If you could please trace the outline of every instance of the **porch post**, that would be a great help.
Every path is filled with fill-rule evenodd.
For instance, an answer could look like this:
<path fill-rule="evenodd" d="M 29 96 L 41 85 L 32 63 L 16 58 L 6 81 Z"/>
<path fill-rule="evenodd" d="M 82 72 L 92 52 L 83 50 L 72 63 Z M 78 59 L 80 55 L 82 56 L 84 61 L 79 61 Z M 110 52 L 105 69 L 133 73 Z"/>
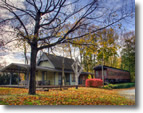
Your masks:
<path fill-rule="evenodd" d="M 26 88 L 26 71 L 24 74 L 24 85 Z"/>
<path fill-rule="evenodd" d="M 55 75 L 56 77 L 56 72 L 54 72 L 54 85 L 56 85 L 56 80 Z"/>
<path fill-rule="evenodd" d="M 10 81 L 9 85 L 13 84 L 12 83 L 12 79 L 13 73 L 11 71 L 10 76 Z"/>
<path fill-rule="evenodd" d="M 72 74 L 70 72 L 70 76 L 69 85 L 71 85 L 72 79 Z"/>
<path fill-rule="evenodd" d="M 18 66 L 18 85 L 19 87 L 19 83 L 20 75 L 20 70 Z"/>
<path fill-rule="evenodd" d="M 44 79 L 45 73 L 46 72 L 42 71 L 42 85 L 46 85 L 44 83 Z"/>
<path fill-rule="evenodd" d="M 27 75 L 26 79 L 27 83 L 27 88 L 29 88 L 29 69 L 27 69 Z"/>

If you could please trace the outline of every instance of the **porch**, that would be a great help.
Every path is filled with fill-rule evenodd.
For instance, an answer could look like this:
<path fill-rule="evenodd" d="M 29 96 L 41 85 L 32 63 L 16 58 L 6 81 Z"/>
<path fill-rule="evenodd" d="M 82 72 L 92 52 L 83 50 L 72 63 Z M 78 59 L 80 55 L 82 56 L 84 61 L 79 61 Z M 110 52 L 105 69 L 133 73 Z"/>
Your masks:
<path fill-rule="evenodd" d="M 29 65 L 21 64 L 17 64 L 13 63 L 9 65 L 2 69 L 2 72 L 9 76 L 10 80 L 9 78 L 9 84 L 4 85 L 6 86 L 17 87 L 28 87 L 29 85 L 29 70 L 30 66 Z M 61 70 L 59 70 L 51 68 L 39 66 L 37 66 L 36 69 L 36 87 L 42 86 L 51 87 L 55 86 L 58 87 L 62 85 L 62 74 Z M 70 85 L 74 85 L 75 81 L 74 79 L 75 79 L 73 72 L 69 71 L 65 71 L 65 79 L 64 77 L 65 84 L 66 86 Z M 15 75 L 13 74 L 17 74 L 18 75 L 17 80 L 18 83 L 17 84 L 13 84 L 12 77 Z"/>

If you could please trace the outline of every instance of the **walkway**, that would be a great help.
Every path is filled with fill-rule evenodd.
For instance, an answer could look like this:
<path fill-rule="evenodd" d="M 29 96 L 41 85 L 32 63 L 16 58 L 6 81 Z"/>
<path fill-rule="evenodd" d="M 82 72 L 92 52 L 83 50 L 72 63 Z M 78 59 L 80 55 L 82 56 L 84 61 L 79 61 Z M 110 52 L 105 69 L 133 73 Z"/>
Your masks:
<path fill-rule="evenodd" d="M 134 89 L 130 89 L 124 90 L 119 91 L 119 93 L 120 95 L 125 97 L 131 100 L 134 100 L 135 102 L 135 87 Z"/>

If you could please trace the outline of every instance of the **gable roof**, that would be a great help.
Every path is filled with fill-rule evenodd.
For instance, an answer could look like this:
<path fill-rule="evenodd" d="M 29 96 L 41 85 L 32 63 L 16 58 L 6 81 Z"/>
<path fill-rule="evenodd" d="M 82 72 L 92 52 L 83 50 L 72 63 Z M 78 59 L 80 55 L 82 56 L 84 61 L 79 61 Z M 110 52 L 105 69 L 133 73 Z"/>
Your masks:
<path fill-rule="evenodd" d="M 124 70 L 117 68 L 112 67 L 103 65 L 103 69 L 105 69 L 109 68 L 118 70 L 123 71 L 129 72 L 130 71 Z M 102 69 L 102 65 L 97 65 L 99 66 L 94 67 L 94 70 L 101 70 Z"/>
<path fill-rule="evenodd" d="M 64 57 L 64 66 L 65 70 L 72 70 L 72 64 L 75 62 L 73 61 L 75 60 L 71 59 L 65 57 L 52 55 L 53 54 L 47 54 L 47 56 L 52 63 L 56 69 L 62 69 L 62 65 L 63 59 Z"/>
<path fill-rule="evenodd" d="M 48 60 L 49 60 L 49 63 L 50 61 L 55 68 L 56 69 L 62 69 L 62 63 L 64 57 L 64 69 L 68 71 L 73 71 L 72 66 L 72 65 L 74 62 L 74 60 L 66 57 L 51 55 L 53 54 L 43 53 L 44 54 L 47 56 L 47 60 L 46 58 L 45 61 Z M 44 61 L 44 60 L 43 59 L 43 61 Z M 38 62 L 38 64 L 39 64 L 39 63 Z"/>

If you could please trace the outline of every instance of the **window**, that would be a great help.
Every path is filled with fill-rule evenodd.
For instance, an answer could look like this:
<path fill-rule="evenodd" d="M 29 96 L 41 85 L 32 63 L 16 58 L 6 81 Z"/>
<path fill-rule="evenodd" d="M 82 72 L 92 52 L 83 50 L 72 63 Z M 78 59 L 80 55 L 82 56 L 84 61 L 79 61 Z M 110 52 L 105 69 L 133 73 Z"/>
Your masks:
<path fill-rule="evenodd" d="M 70 82 L 70 74 L 65 74 L 66 80 L 66 82 Z"/>

